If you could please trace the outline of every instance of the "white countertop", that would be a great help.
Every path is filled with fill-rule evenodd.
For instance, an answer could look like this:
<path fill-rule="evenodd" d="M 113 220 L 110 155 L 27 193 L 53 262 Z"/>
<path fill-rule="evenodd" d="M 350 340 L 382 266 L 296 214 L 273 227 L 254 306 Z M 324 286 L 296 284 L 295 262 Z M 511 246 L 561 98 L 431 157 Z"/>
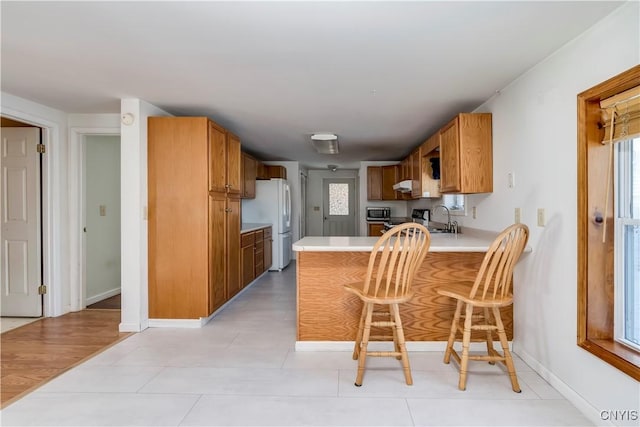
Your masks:
<path fill-rule="evenodd" d="M 273 225 L 270 223 L 242 223 L 241 226 L 241 233 L 244 233 L 253 231 L 258 230 L 264 228 L 270 227 Z"/>
<path fill-rule="evenodd" d="M 500 233 L 496 232 L 465 228 L 462 234 L 436 233 L 431 234 L 431 239 L 430 252 L 486 252 L 488 248 L 495 238 Z M 293 244 L 293 250 L 297 252 L 304 251 L 328 252 L 371 251 L 379 237 L 342 236 L 332 237 L 310 236 L 312 237 L 305 237 Z M 525 251 L 530 251 L 531 247 L 527 247 Z"/>

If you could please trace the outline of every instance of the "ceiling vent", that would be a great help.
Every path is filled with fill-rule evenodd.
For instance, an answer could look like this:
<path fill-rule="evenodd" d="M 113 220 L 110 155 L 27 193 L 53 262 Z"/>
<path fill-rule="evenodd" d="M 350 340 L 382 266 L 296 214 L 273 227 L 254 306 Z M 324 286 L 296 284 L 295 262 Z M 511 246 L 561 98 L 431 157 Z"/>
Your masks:
<path fill-rule="evenodd" d="M 311 136 L 311 141 L 314 148 L 318 153 L 323 154 L 339 154 L 338 138 L 335 134 L 327 133 L 317 133 L 312 135 Z"/>

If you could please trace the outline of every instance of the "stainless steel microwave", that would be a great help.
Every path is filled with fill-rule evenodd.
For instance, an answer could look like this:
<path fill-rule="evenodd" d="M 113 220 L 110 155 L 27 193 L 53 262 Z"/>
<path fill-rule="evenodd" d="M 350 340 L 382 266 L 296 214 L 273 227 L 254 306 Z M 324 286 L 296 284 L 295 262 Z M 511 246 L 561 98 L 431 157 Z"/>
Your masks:
<path fill-rule="evenodd" d="M 366 217 L 367 221 L 382 221 L 389 220 L 390 216 L 390 207 L 366 207 Z"/>

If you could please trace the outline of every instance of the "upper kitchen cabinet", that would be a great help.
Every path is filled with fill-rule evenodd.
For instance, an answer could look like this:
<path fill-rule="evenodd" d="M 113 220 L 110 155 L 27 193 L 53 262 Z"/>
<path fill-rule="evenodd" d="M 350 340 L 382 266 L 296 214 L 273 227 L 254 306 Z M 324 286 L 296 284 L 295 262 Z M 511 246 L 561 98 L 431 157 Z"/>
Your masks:
<path fill-rule="evenodd" d="M 411 176 L 412 184 L 412 190 L 410 194 L 412 199 L 416 199 L 422 197 L 421 166 L 421 151 L 420 146 L 413 151 L 409 157 L 410 161 Z"/>
<path fill-rule="evenodd" d="M 367 200 L 382 200 L 382 168 L 378 166 L 368 166 L 367 169 Z"/>
<path fill-rule="evenodd" d="M 421 163 L 421 197 L 427 197 L 436 198 L 441 196 L 440 187 L 440 133 L 437 132 L 425 141 L 420 147 Z"/>
<path fill-rule="evenodd" d="M 393 185 L 398 181 L 399 171 L 400 168 L 396 165 L 389 165 L 387 166 L 371 166 L 367 167 L 367 200 L 398 200 L 399 198 L 397 192 L 393 189 Z"/>
<path fill-rule="evenodd" d="M 209 120 L 209 191 L 213 192 L 224 193 L 240 196 L 241 190 L 241 151 L 239 138 L 213 122 Z"/>
<path fill-rule="evenodd" d="M 257 164 L 256 159 L 246 153 L 242 152 L 242 177 L 241 198 L 255 198 L 256 192 Z"/>
<path fill-rule="evenodd" d="M 399 172 L 400 168 L 396 165 L 381 166 L 382 172 L 382 200 L 397 200 L 403 198 L 393 188 L 394 184 L 399 181 Z"/>
<path fill-rule="evenodd" d="M 265 179 L 279 178 L 283 179 L 287 179 L 287 172 L 286 167 L 279 165 L 264 165 L 266 173 L 267 178 Z"/>
<path fill-rule="evenodd" d="M 492 117 L 490 113 L 463 113 L 458 115 L 440 130 L 440 153 L 441 193 L 483 193 L 492 192 L 493 188 L 492 153 Z"/>
<path fill-rule="evenodd" d="M 226 165 L 227 173 L 227 194 L 240 196 L 241 192 L 242 182 L 241 166 L 242 164 L 240 139 L 235 135 L 230 132 L 227 132 L 227 161 Z"/>

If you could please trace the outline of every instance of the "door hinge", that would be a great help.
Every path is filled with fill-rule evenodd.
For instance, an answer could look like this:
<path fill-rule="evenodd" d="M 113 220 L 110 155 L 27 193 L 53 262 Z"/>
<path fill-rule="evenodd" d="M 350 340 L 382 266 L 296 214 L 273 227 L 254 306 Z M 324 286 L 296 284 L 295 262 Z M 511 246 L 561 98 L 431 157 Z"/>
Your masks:
<path fill-rule="evenodd" d="M 40 153 L 46 153 L 46 148 L 44 144 L 37 144 L 37 152 Z"/>
<path fill-rule="evenodd" d="M 45 294 L 47 293 L 47 289 L 46 285 L 40 285 L 38 288 L 38 294 L 41 295 Z"/>

